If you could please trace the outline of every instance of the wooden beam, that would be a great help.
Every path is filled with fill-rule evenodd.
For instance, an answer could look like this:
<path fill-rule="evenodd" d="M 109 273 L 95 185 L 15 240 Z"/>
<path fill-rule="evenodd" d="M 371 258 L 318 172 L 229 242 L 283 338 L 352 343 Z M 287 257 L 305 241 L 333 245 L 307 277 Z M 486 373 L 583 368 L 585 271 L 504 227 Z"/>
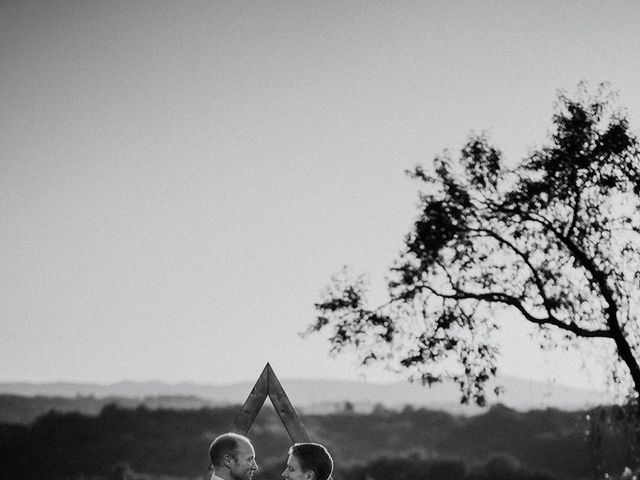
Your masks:
<path fill-rule="evenodd" d="M 267 363 L 242 407 L 236 416 L 233 423 L 232 431 L 239 434 L 246 435 L 251 427 L 269 393 L 269 371 L 271 366 Z"/>
<path fill-rule="evenodd" d="M 294 408 L 269 363 L 267 363 L 242 407 L 234 419 L 232 431 L 243 435 L 247 435 L 265 401 L 268 396 L 272 403 L 290 438 L 294 443 L 301 442 L 310 442 L 311 438 Z"/>
<path fill-rule="evenodd" d="M 268 369 L 269 389 L 268 395 L 288 433 L 291 439 L 294 443 L 301 442 L 310 442 L 311 439 L 302 422 L 286 394 L 270 365 L 267 363 L 266 368 Z"/>

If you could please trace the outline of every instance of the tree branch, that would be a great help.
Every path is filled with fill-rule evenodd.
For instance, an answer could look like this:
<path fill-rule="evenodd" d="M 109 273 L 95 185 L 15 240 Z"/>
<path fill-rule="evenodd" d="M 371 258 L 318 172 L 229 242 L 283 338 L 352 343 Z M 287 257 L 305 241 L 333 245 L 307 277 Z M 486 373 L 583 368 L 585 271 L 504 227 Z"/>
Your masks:
<path fill-rule="evenodd" d="M 580 204 L 581 192 L 576 189 L 575 194 L 575 202 L 573 207 L 572 218 L 571 222 L 567 229 L 566 234 L 567 238 L 571 236 L 576 224 L 578 217 L 579 210 Z"/>
<path fill-rule="evenodd" d="M 593 281 L 607 304 L 605 320 L 609 327 L 610 337 L 615 341 L 620 358 L 626 363 L 628 367 L 636 388 L 636 391 L 640 392 L 640 368 L 631 348 L 625 337 L 624 333 L 618 319 L 618 308 L 614 297 L 614 293 L 607 283 L 607 275 L 598 268 L 593 261 L 576 243 L 553 227 L 550 223 L 541 219 L 539 220 L 530 217 L 533 221 L 537 221 L 544 226 L 560 240 L 587 271 L 591 274 Z"/>
<path fill-rule="evenodd" d="M 529 268 L 533 276 L 537 288 L 549 316 L 551 316 L 551 306 L 548 298 L 544 290 L 544 285 L 535 267 L 531 263 L 529 259 L 529 255 L 519 249 L 512 243 L 503 237 L 488 229 L 478 229 L 475 231 L 483 232 L 490 236 L 499 242 L 505 245 L 509 248 L 521 258 Z"/>
<path fill-rule="evenodd" d="M 449 294 L 441 292 L 428 285 L 421 285 L 421 287 L 431 291 L 435 296 L 457 300 L 465 300 L 472 299 L 481 300 L 490 303 L 503 303 L 514 307 L 519 310 L 526 319 L 532 323 L 542 326 L 545 325 L 550 325 L 569 332 L 581 337 L 596 338 L 613 338 L 612 332 L 606 329 L 592 330 L 581 327 L 574 323 L 567 323 L 563 322 L 552 315 L 542 318 L 537 317 L 532 314 L 526 309 L 521 300 L 516 297 L 500 292 L 470 292 L 458 289 L 453 293 Z"/>

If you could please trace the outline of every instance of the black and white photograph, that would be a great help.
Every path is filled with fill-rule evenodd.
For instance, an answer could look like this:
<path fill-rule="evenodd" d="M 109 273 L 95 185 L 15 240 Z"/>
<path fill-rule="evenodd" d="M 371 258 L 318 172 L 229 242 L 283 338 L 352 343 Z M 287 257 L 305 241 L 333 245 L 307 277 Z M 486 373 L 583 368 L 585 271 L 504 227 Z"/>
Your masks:
<path fill-rule="evenodd" d="M 640 2 L 633 0 L 0 0 L 0 480 L 637 480 L 640 476 Z"/>

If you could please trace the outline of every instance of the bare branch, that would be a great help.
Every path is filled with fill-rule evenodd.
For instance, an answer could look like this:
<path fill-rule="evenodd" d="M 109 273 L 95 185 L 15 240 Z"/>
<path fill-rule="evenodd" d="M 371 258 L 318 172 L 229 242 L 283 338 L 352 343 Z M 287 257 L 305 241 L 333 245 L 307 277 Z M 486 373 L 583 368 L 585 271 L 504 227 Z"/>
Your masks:
<path fill-rule="evenodd" d="M 430 291 L 436 296 L 458 300 L 476 299 L 491 303 L 503 303 L 514 307 L 519 310 L 526 319 L 530 322 L 539 325 L 550 325 L 569 332 L 573 333 L 578 336 L 588 338 L 613 338 L 612 333 L 606 329 L 591 330 L 580 326 L 572 322 L 568 323 L 563 322 L 552 315 L 543 318 L 535 316 L 528 311 L 520 299 L 516 297 L 500 292 L 474 292 L 464 291 L 459 289 L 454 293 L 449 294 L 439 291 L 428 285 L 421 285 L 421 287 Z"/>

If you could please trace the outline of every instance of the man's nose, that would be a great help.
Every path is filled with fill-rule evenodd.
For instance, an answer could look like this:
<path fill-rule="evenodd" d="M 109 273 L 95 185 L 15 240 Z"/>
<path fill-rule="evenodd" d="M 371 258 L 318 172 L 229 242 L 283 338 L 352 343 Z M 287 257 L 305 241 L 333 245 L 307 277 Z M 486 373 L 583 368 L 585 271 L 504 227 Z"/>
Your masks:
<path fill-rule="evenodd" d="M 253 461 L 252 469 L 255 471 L 259 470 L 258 469 L 258 467 L 257 462 Z"/>

